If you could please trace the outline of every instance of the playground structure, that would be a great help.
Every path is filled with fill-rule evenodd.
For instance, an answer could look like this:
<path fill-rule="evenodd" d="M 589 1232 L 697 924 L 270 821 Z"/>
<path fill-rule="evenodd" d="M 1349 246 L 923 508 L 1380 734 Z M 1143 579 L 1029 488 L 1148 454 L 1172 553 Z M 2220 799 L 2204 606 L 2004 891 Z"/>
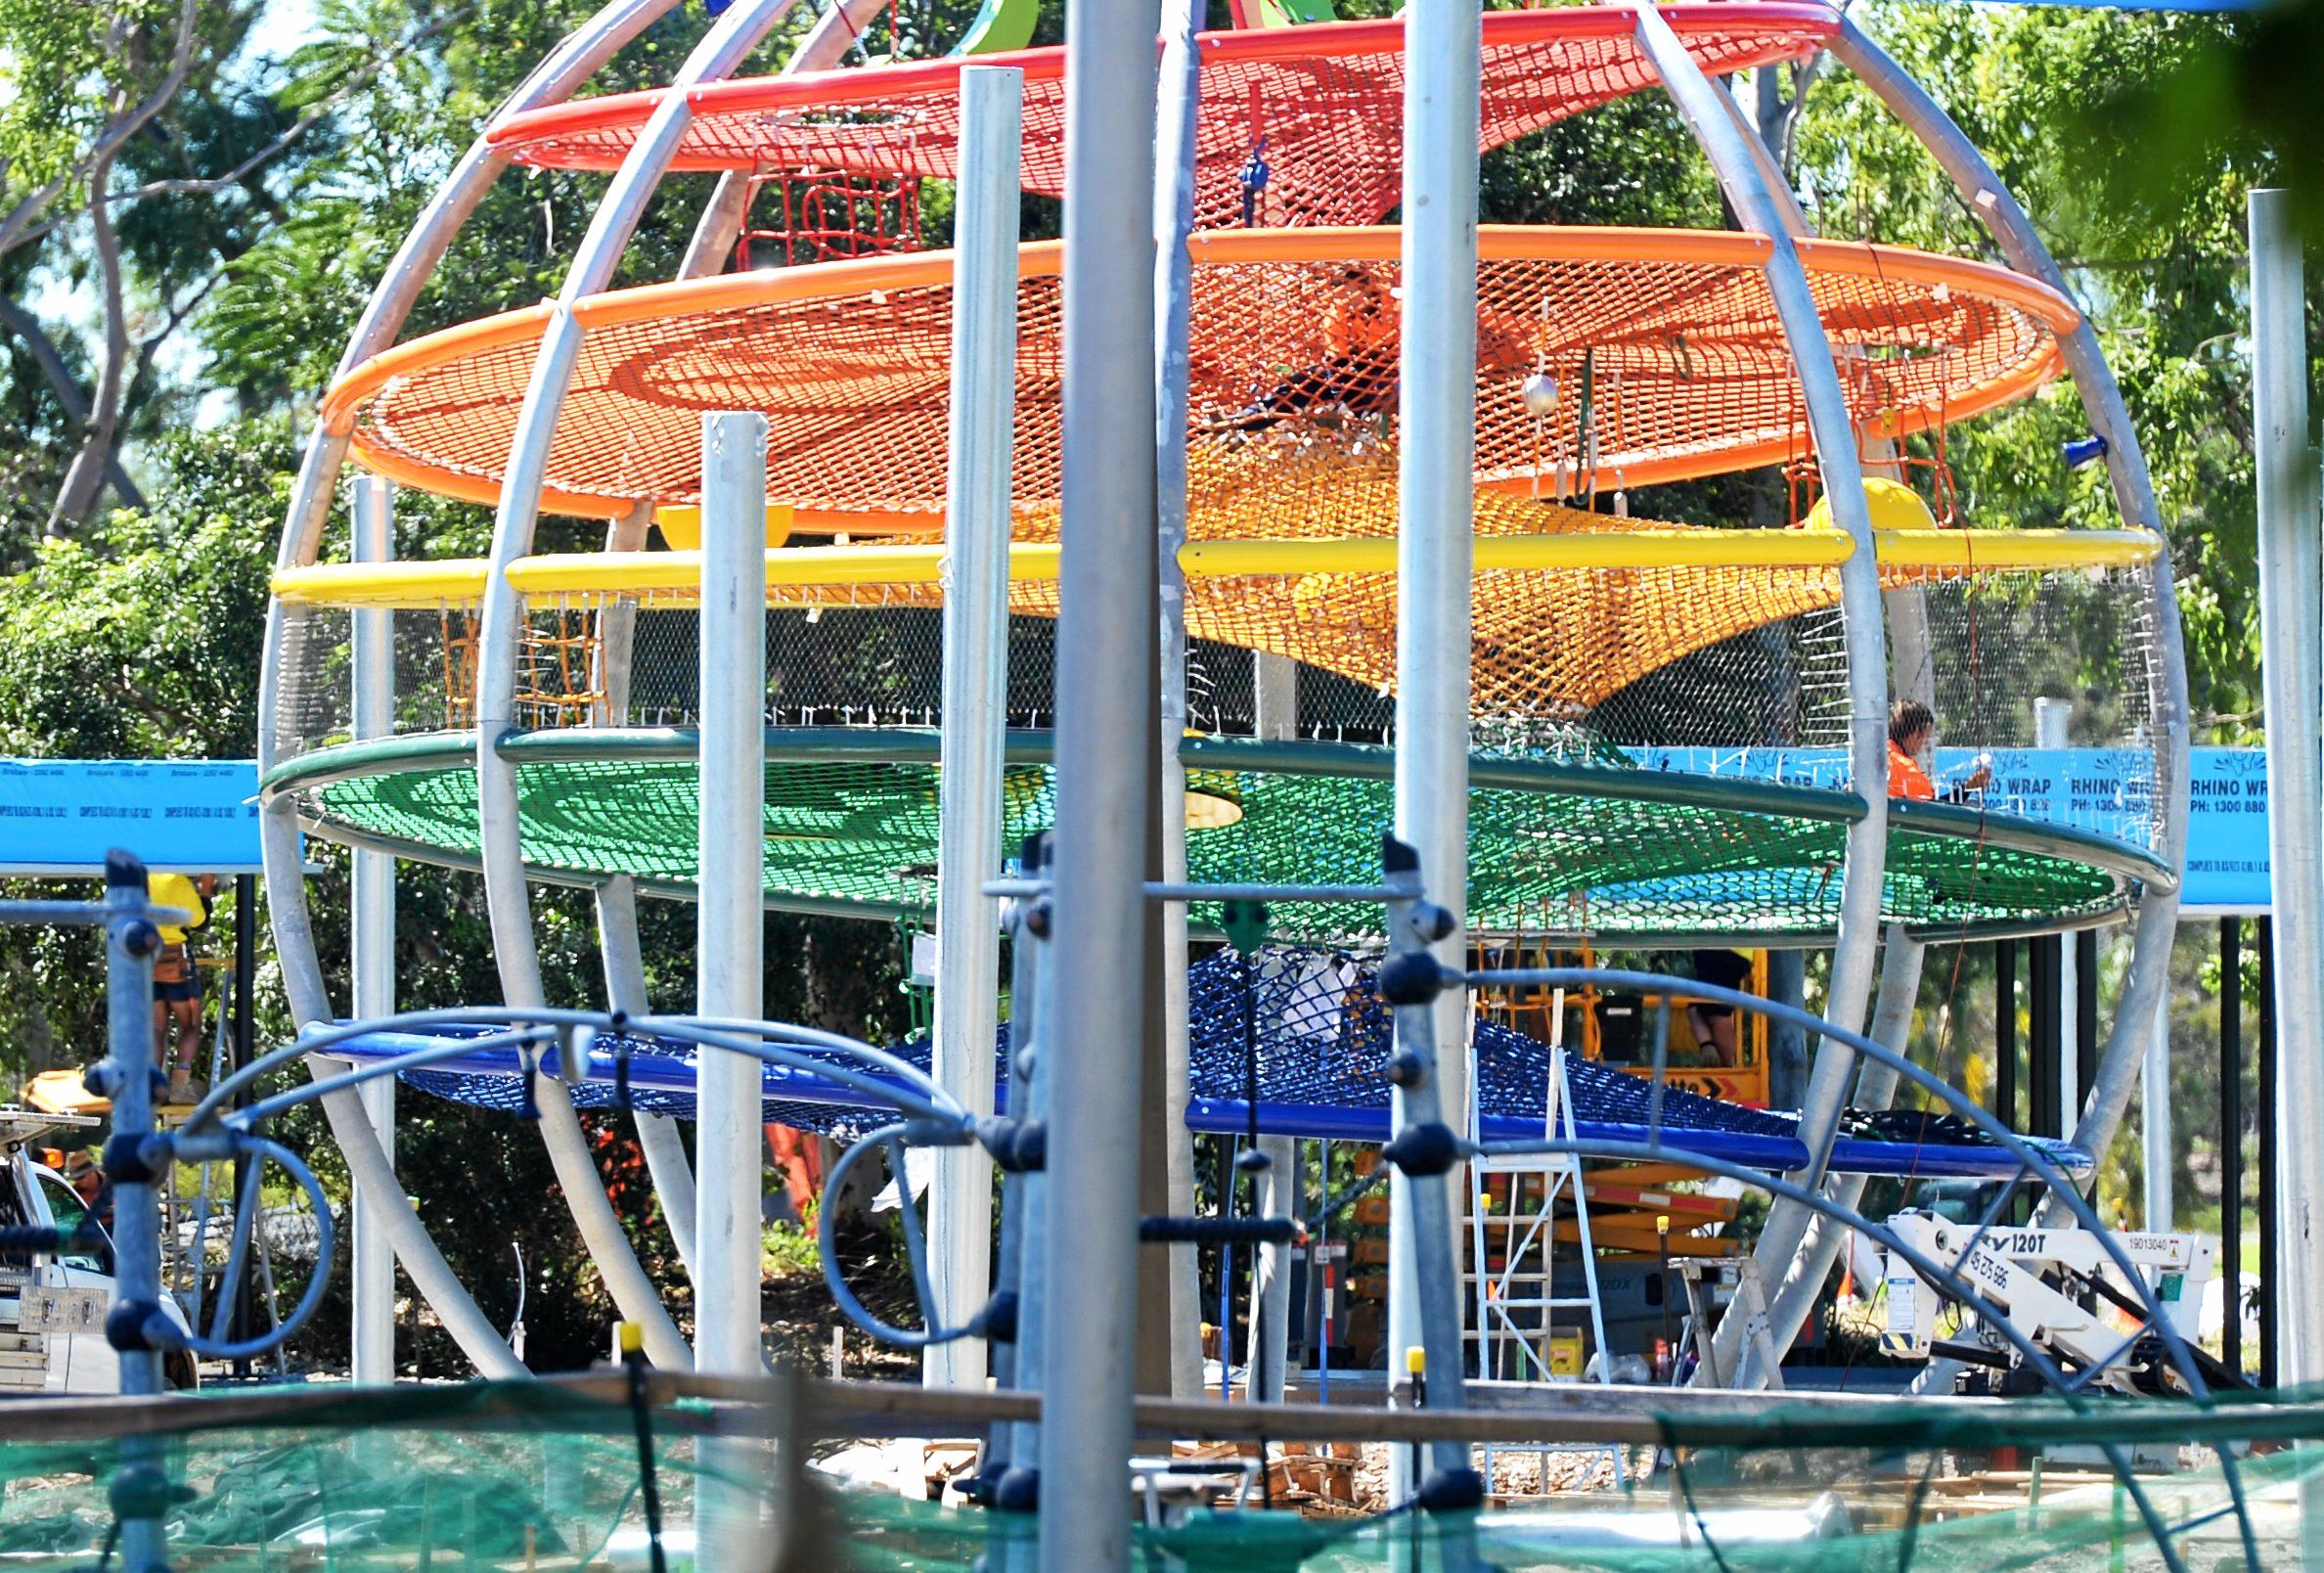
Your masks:
<path fill-rule="evenodd" d="M 1870 1044 L 1900 1043 L 1925 942 L 2103 923 L 2135 910 L 2138 946 L 2074 1147 L 2101 1151 L 2119 1119 L 2164 979 L 2185 807 L 2185 693 L 2168 562 L 2135 440 L 2091 336 L 2022 213 L 1944 116 L 1838 13 L 1802 3 L 1491 12 L 1466 42 L 1430 7 L 1406 22 L 1164 34 L 1161 279 L 1074 241 L 1078 213 L 1156 233 L 1074 164 L 1143 142 L 1142 88 L 1104 110 L 1137 135 L 1064 132 L 1068 73 L 1111 67 L 1135 88 L 1144 34 L 966 59 L 833 69 L 865 4 L 840 0 L 776 79 L 729 79 L 789 6 L 735 0 L 665 91 L 580 100 L 573 93 L 667 4 L 614 3 L 560 46 L 465 156 L 387 271 L 329 393 L 290 506 L 269 623 L 260 739 L 272 912 L 294 1012 L 311 1033 L 336 1020 L 307 926 L 297 830 L 485 872 L 507 1015 L 449 1012 L 371 1043 L 368 1065 L 498 1078 L 533 1100 L 584 1241 L 657 1363 L 755 1370 L 712 1227 L 764 1100 L 829 1087 L 734 1077 L 654 1035 L 556 1075 L 463 1027 L 545 1022 L 527 883 L 553 879 L 596 892 L 613 1036 L 648 1014 L 633 903 L 656 894 L 704 900 L 705 977 L 753 1001 L 757 943 L 708 959 L 759 905 L 882 917 L 932 912 L 949 957 L 993 957 L 994 901 L 956 898 L 1002 873 L 999 849 L 1056 827 L 1057 974 L 1111 980 L 1045 1006 L 1041 1030 L 1073 1045 L 1182 978 L 1119 948 L 1142 869 L 1092 841 L 1095 802 L 1145 801 L 1143 718 L 1092 720 L 1140 689 L 1118 630 L 1148 628 L 1127 562 L 1156 557 L 1152 536 L 1084 527 L 1092 498 L 1164 472 L 1164 600 L 1178 654 L 1161 672 L 1163 877 L 1192 932 L 1223 932 L 1233 891 L 1268 891 L 1277 938 L 1418 951 L 1381 908 L 1379 832 L 1394 826 L 1451 921 L 1423 940 L 1473 988 L 1563 974 L 1468 966 L 1463 939 L 1834 946 L 1824 1037 L 1762 1246 L 1778 1355 L 1806 1316 L 1858 1194 L 1832 1144 L 1859 1053 L 1881 1063 L 1853 1094 L 1877 1107 L 1909 1073 L 1854 1037 L 1880 983 Z M 1929 144 L 2011 266 L 1815 239 L 1710 73 L 1791 60 L 1827 47 Z M 2090 824 L 1888 797 L 1882 724 L 1890 694 L 1936 698 L 1955 744 L 2030 742 L 2015 705 L 2066 606 L 2107 607 L 2115 704 L 2078 741 L 2117 748 L 2123 790 Z M 1743 227 L 1735 234 L 1473 228 L 1475 152 L 1657 84 L 1673 95 Z M 509 163 L 615 172 L 556 301 L 398 343 L 405 316 L 465 215 Z M 2069 372 L 2101 445 L 2124 529 L 2029 532 L 1951 517 L 1944 431 Z M 1457 1123 L 1471 1092 L 1454 1054 L 1386 1094 L 1396 1143 L 1390 1346 L 1428 1345 L 1431 1406 L 1459 1408 L 1458 1314 L 1414 1195 L 1445 1181 L 1409 1144 Z M 1048 1164 L 1075 1214 L 1049 1222 L 1031 1199 L 997 1271 L 1034 1277 L 1052 1231 L 1126 1265 L 1136 1210 L 1090 1162 L 1136 1143 L 1104 1087 L 1137 1067 L 1066 1057 Z M 768 170 L 832 171 L 853 213 L 932 178 L 960 183 L 958 250 L 911 252 L 913 226 L 878 216 L 860 247 L 818 239 L 813 262 L 729 274 Z M 594 1183 L 573 1107 L 630 1103 L 704 1309 L 695 1351 L 678 1337 Z M 332 561 L 334 497 L 345 463 L 497 509 L 491 555 L 471 563 Z M 486 1375 L 517 1371 L 403 1201 L 371 1113 L 323 1058 L 321 1097 L 375 1229 Z M 1098 1354 L 1125 1273 L 1093 1267 L 1104 1303 L 1052 1328 L 1048 1386 L 1080 1410 L 1044 1427 L 1068 1502 L 1110 1487 L 1128 1391 Z M 928 1067 L 894 1066 L 872 1101 L 923 1083 L 971 1123 L 992 1111 L 991 966 L 959 963 Z M 1769 465 L 1785 471 L 1792 528 L 1690 527 L 1630 517 L 1631 489 Z M 927 1326 L 990 1330 L 982 1268 L 950 1219 L 990 1214 L 955 1165 L 932 1196 Z M 719 174 L 678 280 L 609 288 L 647 196 L 683 170 Z M 1139 337 L 1075 338 L 1075 299 L 1146 297 L 1159 283 L 1161 442 L 1088 379 L 1152 382 Z M 1826 749 L 1817 786 L 1647 767 L 1638 749 Z M 1245 1105 L 1181 1078 L 1168 1127 L 1296 1130 L 1305 1099 Z M 1466 1007 L 1441 980 L 1400 1011 L 1398 1045 L 1455 1041 Z M 1014 196 L 1072 185 L 1063 245 L 1017 244 Z M 648 1100 L 692 1079 L 705 1129 L 699 1174 Z M 603 553 L 538 553 L 543 513 L 605 520 Z M 1016 125 L 964 107 L 987 67 L 1021 72 Z M 1114 1565 L 1108 1528 L 1043 1543 L 1050 1566 Z M 1579 1144 L 1600 1157 L 1668 1154 L 1659 1124 Z M 704 416 L 762 411 L 765 429 L 712 448 Z M 1466 1452 L 1439 1447 L 1433 1504 L 1457 1504 Z M 714 819 L 751 871 L 745 893 L 708 854 Z M 1770 1374 L 1737 1343 L 1708 1364 L 1749 1386 Z M 2056 1177 L 2053 1155 L 2003 1143 L 2004 1171 Z M 765 575 L 745 619 L 712 605 Z M 717 485 L 717 452 L 750 483 Z"/>

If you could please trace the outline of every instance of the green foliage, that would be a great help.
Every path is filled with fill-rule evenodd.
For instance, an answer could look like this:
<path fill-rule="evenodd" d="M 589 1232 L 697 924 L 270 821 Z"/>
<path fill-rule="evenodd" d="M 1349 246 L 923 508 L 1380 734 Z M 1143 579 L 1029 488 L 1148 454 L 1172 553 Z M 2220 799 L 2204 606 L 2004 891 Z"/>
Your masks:
<path fill-rule="evenodd" d="M 290 452 L 279 428 L 261 425 L 213 435 L 168 438 L 155 449 L 161 474 L 148 512 L 117 511 L 91 539 L 43 542 L 30 568 L 0 583 L 0 754 L 44 757 L 246 757 L 255 745 L 255 682 L 275 535 L 284 502 Z"/>
<path fill-rule="evenodd" d="M 2173 554 L 2200 741 L 2248 742 L 2258 701 L 2252 453 L 2241 293 L 2244 194 L 2272 176 L 2272 164 L 2246 122 L 2231 118 L 2169 122 L 2160 109 L 2242 25 L 2213 19 L 2092 10 L 1879 5 L 1858 19 L 1954 116 L 2035 219 L 2091 318 L 2141 438 Z M 1984 229 L 1917 143 L 1852 78 L 1834 69 L 1818 75 L 1799 121 L 1799 178 L 1811 218 L 1822 233 L 1990 254 Z M 2086 430 L 2073 389 L 2059 385 L 2035 400 L 1958 428 L 1947 448 L 1973 519 L 2030 525 L 2120 522 L 2098 469 L 2066 474 L 2059 444 Z"/>

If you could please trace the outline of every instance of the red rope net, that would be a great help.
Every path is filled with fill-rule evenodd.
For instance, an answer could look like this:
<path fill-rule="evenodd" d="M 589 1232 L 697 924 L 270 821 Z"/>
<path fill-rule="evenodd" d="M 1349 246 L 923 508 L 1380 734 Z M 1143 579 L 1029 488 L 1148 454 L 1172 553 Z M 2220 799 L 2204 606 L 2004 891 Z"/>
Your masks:
<path fill-rule="evenodd" d="M 1391 20 L 1202 34 L 1196 219 L 1199 228 L 1370 224 L 1385 218 L 1398 201 L 1404 70 L 1402 22 Z M 1064 85 L 1061 48 L 973 58 L 716 83 L 693 91 L 693 115 L 673 167 L 686 170 L 808 167 L 949 179 L 957 175 L 960 69 L 966 64 L 1012 65 L 1025 70 L 1023 184 L 1030 191 L 1063 194 Z M 1481 150 L 1496 148 L 1563 118 L 1655 84 L 1626 8 L 1579 6 L 1485 14 Z M 1763 0 L 1750 4 L 1679 4 L 1663 13 L 1706 71 L 1720 73 L 1812 54 L 1838 27 L 1837 14 L 1822 4 Z M 509 118 L 490 136 L 518 161 L 551 167 L 611 169 L 619 164 L 662 95 L 650 91 L 584 100 Z M 1268 168 L 1263 190 L 1249 191 L 1242 176 L 1257 150 Z"/>

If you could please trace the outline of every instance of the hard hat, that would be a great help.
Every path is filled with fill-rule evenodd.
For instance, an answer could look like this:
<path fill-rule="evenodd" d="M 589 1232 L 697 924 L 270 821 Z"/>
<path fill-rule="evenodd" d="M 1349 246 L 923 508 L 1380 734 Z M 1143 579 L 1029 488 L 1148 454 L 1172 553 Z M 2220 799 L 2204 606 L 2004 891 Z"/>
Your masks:
<path fill-rule="evenodd" d="M 1906 484 L 1884 477 L 1866 476 L 1863 481 L 1871 525 L 1876 530 L 1929 529 L 1939 527 L 1930 508 L 1917 492 Z M 1810 528 L 1834 528 L 1827 496 L 1817 501 L 1803 522 Z"/>

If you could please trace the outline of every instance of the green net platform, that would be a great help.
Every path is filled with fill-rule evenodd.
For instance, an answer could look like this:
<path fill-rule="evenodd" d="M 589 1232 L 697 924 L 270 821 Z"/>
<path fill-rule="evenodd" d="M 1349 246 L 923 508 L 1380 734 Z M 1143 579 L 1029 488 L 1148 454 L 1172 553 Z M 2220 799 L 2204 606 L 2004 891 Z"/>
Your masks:
<path fill-rule="evenodd" d="M 1845 835 L 1866 806 L 1847 792 L 1542 758 L 1480 756 L 1471 763 L 1469 909 L 1473 932 L 1643 944 L 1720 937 L 1760 944 L 1827 940 L 1838 921 Z M 766 777 L 766 901 L 774 909 L 889 916 L 932 911 L 937 834 L 937 739 L 932 731 L 770 729 Z M 2141 848 L 2053 825 L 1936 802 L 1892 802 L 1883 918 L 1931 940 L 2045 930 L 2091 921 L 2119 910 L 2138 888 L 2170 888 L 2170 871 Z M 1188 876 L 1197 880 L 1370 884 L 1378 876 L 1379 835 L 1392 822 L 1393 751 L 1371 746 L 1189 737 L 1183 749 L 1189 789 Z M 695 738 L 691 731 L 574 729 L 511 736 L 502 752 L 515 766 L 526 862 L 540 878 L 583 883 L 626 874 L 651 893 L 690 895 L 697 862 Z M 478 848 L 473 734 L 452 733 L 320 749 L 273 772 L 265 790 L 297 793 L 309 823 L 324 835 L 428 861 L 472 865 Z M 1007 846 L 1054 820 L 1050 739 L 1046 733 L 1011 733 L 1004 782 Z M 1375 906 L 1280 905 L 1273 917 L 1278 936 L 1316 942 L 1377 937 L 1382 918 Z"/>

